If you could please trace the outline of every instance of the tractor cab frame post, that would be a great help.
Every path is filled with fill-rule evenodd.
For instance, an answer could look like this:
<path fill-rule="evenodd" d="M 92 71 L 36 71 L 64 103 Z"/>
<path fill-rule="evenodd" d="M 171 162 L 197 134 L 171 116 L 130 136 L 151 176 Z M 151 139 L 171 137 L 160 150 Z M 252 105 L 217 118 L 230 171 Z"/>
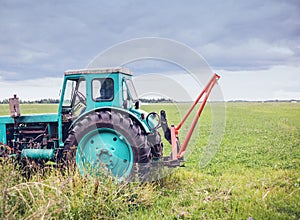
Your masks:
<path fill-rule="evenodd" d="M 182 158 L 184 154 L 191 137 L 194 130 L 201 114 L 203 110 L 211 91 L 219 79 L 221 77 L 215 73 L 213 76 L 206 86 L 199 95 L 190 108 L 180 123 L 176 126 L 172 125 L 170 129 L 171 133 L 172 154 L 172 158 L 170 159 L 174 160 Z M 203 100 L 195 116 L 183 143 L 181 147 L 179 149 L 177 143 L 177 142 L 179 131 L 186 120 L 190 115 L 193 110 L 203 96 L 204 96 Z"/>

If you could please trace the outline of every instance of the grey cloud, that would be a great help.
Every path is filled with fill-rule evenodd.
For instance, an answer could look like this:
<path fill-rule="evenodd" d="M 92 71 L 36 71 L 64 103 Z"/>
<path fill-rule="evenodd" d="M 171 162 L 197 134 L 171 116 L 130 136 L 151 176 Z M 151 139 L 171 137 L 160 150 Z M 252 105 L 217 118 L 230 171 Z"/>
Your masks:
<path fill-rule="evenodd" d="M 33 1 L 27 2 L 3 0 L 0 4 L 0 27 L 2 31 L 0 38 L 0 70 L 19 73 L 19 75 L 4 76 L 4 79 L 22 79 L 29 77 L 33 78 L 38 75 L 49 76 L 60 76 L 65 69 L 85 67 L 89 61 L 101 51 L 116 43 L 133 38 L 151 36 L 171 38 L 187 44 L 194 48 L 204 56 L 212 66 L 229 70 L 254 69 L 260 69 L 269 68 L 274 65 L 299 62 L 300 29 L 298 21 L 300 20 L 299 5 L 297 1 L 213 1 L 173 1 L 172 3 L 161 1 L 154 2 L 124 1 L 113 2 L 105 1 L 55 1 Z M 275 48 L 282 48 L 282 51 L 272 51 Z M 284 50 L 290 52 L 284 55 Z"/>

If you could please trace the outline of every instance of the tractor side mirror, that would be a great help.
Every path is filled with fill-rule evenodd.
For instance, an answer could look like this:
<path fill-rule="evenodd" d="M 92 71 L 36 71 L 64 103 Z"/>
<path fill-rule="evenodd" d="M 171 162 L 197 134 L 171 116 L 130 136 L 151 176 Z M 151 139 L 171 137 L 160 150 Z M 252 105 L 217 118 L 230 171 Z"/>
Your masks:
<path fill-rule="evenodd" d="M 148 126 L 149 126 L 151 130 L 157 130 L 160 126 L 161 122 L 160 124 L 160 119 L 159 115 L 155 112 L 152 112 L 148 114 L 146 118 L 146 122 Z"/>

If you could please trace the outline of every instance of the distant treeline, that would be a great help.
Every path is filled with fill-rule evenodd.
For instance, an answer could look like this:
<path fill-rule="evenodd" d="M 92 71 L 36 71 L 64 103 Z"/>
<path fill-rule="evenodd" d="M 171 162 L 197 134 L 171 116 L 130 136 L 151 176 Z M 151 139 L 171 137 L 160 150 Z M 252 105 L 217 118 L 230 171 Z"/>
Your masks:
<path fill-rule="evenodd" d="M 300 102 L 300 100 L 290 99 L 292 100 L 282 100 L 274 99 L 276 100 L 272 100 L 258 101 L 254 101 L 240 100 L 236 100 L 226 101 L 229 102 Z"/>
<path fill-rule="evenodd" d="M 20 100 L 20 104 L 57 104 L 61 101 L 58 99 L 53 99 L 49 98 L 47 99 L 43 99 L 37 100 L 31 101 L 33 100 Z M 160 98 L 156 99 L 148 99 L 140 98 L 142 99 L 138 99 L 143 103 L 170 103 L 177 102 L 171 99 Z M 254 101 L 240 100 L 231 100 L 226 102 L 300 102 L 300 100 L 290 99 L 292 100 L 280 100 L 276 99 L 277 100 Z M 5 100 L 0 100 L 0 104 L 7 104 L 9 103 L 9 99 L 3 99 Z"/>
<path fill-rule="evenodd" d="M 166 103 L 175 102 L 171 99 L 160 98 L 156 99 L 146 99 L 140 98 L 142 99 L 138 99 L 143 103 Z"/>
<path fill-rule="evenodd" d="M 43 99 L 31 101 L 31 100 L 28 101 L 20 100 L 20 104 L 58 104 L 60 100 L 58 99 L 53 99 L 49 98 L 47 99 Z M 0 100 L 0 104 L 7 104 L 9 103 L 9 99 L 5 99 L 1 101 Z"/>

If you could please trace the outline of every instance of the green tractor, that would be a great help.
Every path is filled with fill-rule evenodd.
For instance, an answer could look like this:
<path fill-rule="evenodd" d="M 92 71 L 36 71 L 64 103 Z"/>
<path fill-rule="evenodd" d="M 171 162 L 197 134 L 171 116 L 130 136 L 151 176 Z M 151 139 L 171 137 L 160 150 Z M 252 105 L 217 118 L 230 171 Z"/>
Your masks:
<path fill-rule="evenodd" d="M 198 111 L 202 110 L 211 90 L 219 78 L 216 73 L 199 96 L 182 122 L 177 126 L 169 127 L 166 118 L 166 113 L 162 110 L 159 116 L 156 112 L 148 113 L 140 109 L 140 103 L 132 81 L 132 74 L 128 69 L 122 68 L 73 70 L 65 71 L 60 103 L 56 114 L 20 115 L 19 101 L 16 95 L 9 100 L 10 116 L 0 116 L 0 157 L 9 157 L 24 161 L 34 161 L 42 164 L 48 161 L 52 161 L 58 165 L 62 164 L 67 165 L 75 164 L 82 175 L 92 175 L 109 174 L 121 181 L 127 181 L 137 176 L 142 180 L 146 180 L 152 163 L 160 163 L 170 167 L 179 166 L 183 159 L 183 155 L 190 137 L 196 125 L 192 125 L 182 147 L 179 142 L 178 132 L 182 124 L 203 95 L 207 95 Z M 165 137 L 172 147 L 172 155 L 163 157 L 163 145 L 158 130 L 161 126 Z M 201 113 L 194 118 L 196 123 Z"/>

